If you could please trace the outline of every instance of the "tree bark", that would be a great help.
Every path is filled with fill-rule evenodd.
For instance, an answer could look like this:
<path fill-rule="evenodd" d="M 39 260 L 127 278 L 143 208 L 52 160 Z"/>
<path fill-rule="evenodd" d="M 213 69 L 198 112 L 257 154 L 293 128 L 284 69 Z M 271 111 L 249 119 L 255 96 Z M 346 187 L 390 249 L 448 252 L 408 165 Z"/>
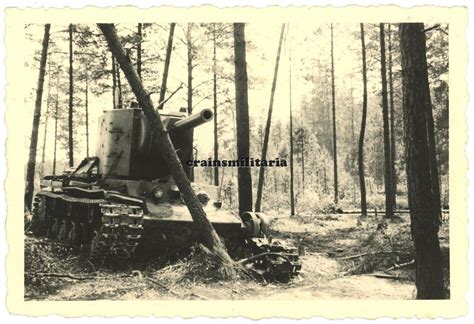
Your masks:
<path fill-rule="evenodd" d="M 126 54 L 118 38 L 115 28 L 113 24 L 98 24 L 106 39 L 110 49 L 116 59 L 119 63 L 144 113 L 147 120 L 155 135 L 154 139 L 157 146 L 172 175 L 174 180 L 180 191 L 199 233 L 200 240 L 204 246 L 208 248 L 220 259 L 223 264 L 234 264 L 227 252 L 224 245 L 218 236 L 208 219 L 185 173 L 168 133 L 163 124 L 159 112 L 154 107 L 148 94 L 145 90 L 136 72 L 133 68 L 133 64 Z"/>
<path fill-rule="evenodd" d="M 336 118 L 336 113 L 335 92 L 335 88 L 334 65 L 334 61 L 333 38 L 333 23 L 330 27 L 331 29 L 331 78 L 332 100 L 332 108 L 333 144 L 333 151 L 334 185 L 334 203 L 338 205 L 338 181 L 337 160 L 337 141 Z"/>
<path fill-rule="evenodd" d="M 193 110 L 193 53 L 192 34 L 192 30 L 191 32 L 192 27 L 191 23 L 188 23 L 186 37 L 187 43 L 187 95 L 188 115 L 191 115 Z M 190 167 L 185 169 L 191 182 L 194 181 L 194 168 Z M 192 144 L 191 146 L 193 147 L 194 130 L 190 128 L 189 133 L 190 141 Z M 193 153 L 192 148 L 188 154 L 188 160 L 192 160 Z"/>
<path fill-rule="evenodd" d="M 411 222 L 411 231 L 415 248 L 417 299 L 441 299 L 445 297 L 441 261 L 441 255 L 438 237 L 439 223 L 438 210 L 435 202 L 436 198 L 432 188 L 427 120 L 427 112 L 430 108 L 430 97 L 428 81 L 424 27 L 423 23 L 401 23 L 399 29 L 400 37 L 401 59 L 403 78 L 403 101 L 406 147 L 406 165 L 408 188 L 408 198 Z"/>
<path fill-rule="evenodd" d="M 40 120 L 43 90 L 46 63 L 47 59 L 49 42 L 50 32 L 50 24 L 45 24 L 44 29 L 44 34 L 42 44 L 42 49 L 40 61 L 39 73 L 37 85 L 35 105 L 32 128 L 31 138 L 29 150 L 29 156 L 26 175 L 26 184 L 24 202 L 26 210 L 31 210 L 31 206 L 33 197 L 35 175 L 36 159 L 38 136 L 39 124 Z"/>
<path fill-rule="evenodd" d="M 142 23 L 138 23 L 137 26 L 137 37 L 138 35 L 137 44 L 137 73 L 141 81 L 142 79 Z"/>
<path fill-rule="evenodd" d="M 122 89 L 120 72 L 120 68 L 118 68 L 119 63 L 116 63 L 117 67 L 116 66 L 117 84 L 117 100 L 118 102 L 117 109 L 122 109 L 123 107 Z"/>
<path fill-rule="evenodd" d="M 86 137 L 86 156 L 89 157 L 89 109 L 88 105 L 89 101 L 88 95 L 89 97 L 89 82 L 87 74 L 87 71 L 86 74 L 86 78 L 85 97 L 85 117 Z"/>
<path fill-rule="evenodd" d="M 216 24 L 213 24 L 213 100 L 214 122 L 214 159 L 216 162 L 219 158 L 219 152 L 218 133 L 217 96 L 217 72 L 216 41 Z M 213 177 L 214 175 L 214 185 L 219 187 L 219 168 L 213 168 L 214 172 Z"/>
<path fill-rule="evenodd" d="M 362 216 L 367 216 L 366 188 L 365 182 L 364 159 L 364 145 L 365 133 L 367 114 L 367 77 L 366 54 L 365 37 L 364 28 L 364 24 L 360 24 L 361 39 L 362 61 L 363 92 L 363 99 L 362 114 L 361 127 L 359 139 L 358 154 L 358 164 L 359 176 L 360 190 L 361 210 Z"/>
<path fill-rule="evenodd" d="M 68 108 L 69 106 L 68 115 L 68 149 L 69 163 L 69 167 L 73 167 L 74 163 L 74 155 L 73 132 L 73 101 L 74 95 L 73 72 L 73 29 L 74 27 L 71 23 L 68 30 L 69 32 L 69 103 Z"/>
<path fill-rule="evenodd" d="M 395 168 L 396 156 L 396 147 L 395 124 L 395 114 L 394 99 L 393 80 L 393 76 L 392 67 L 393 69 L 392 51 L 391 24 L 388 24 L 388 36 L 389 48 L 388 46 L 389 54 L 389 84 L 390 106 L 390 138 L 391 146 L 390 155 L 391 166 L 392 186 L 392 197 L 393 201 L 392 204 L 395 211 L 396 209 L 397 180 L 396 170 Z"/>
<path fill-rule="evenodd" d="M 285 27 L 285 24 L 282 24 L 277 53 L 274 70 L 274 73 L 271 91 L 270 100 L 267 118 L 264 136 L 262 150 L 262 154 L 261 161 L 266 160 L 271 126 L 272 111 L 273 111 L 274 96 L 276 88 L 278 73 L 280 57 L 283 39 Z M 257 187 L 257 193 L 255 207 L 256 212 L 261 212 L 262 194 L 263 196 L 264 177 L 265 167 L 260 167 L 259 171 L 259 175 Z"/>
<path fill-rule="evenodd" d="M 384 144 L 384 174 L 385 196 L 385 201 L 386 209 L 385 218 L 393 218 L 393 194 L 391 161 L 390 157 L 391 153 L 390 145 L 389 122 L 388 101 L 387 94 L 386 65 L 385 42 L 384 24 L 380 23 L 380 40 L 381 62 L 381 73 L 382 95 L 383 132 Z"/>
<path fill-rule="evenodd" d="M 52 170 L 53 175 L 56 175 L 56 165 L 57 151 L 58 131 L 58 106 L 59 104 L 58 93 L 56 93 L 55 102 L 55 123 L 54 138 L 55 136 L 54 143 L 53 162 L 53 172 Z"/>
<path fill-rule="evenodd" d="M 158 108 L 161 109 L 163 108 L 164 104 L 165 97 L 167 89 L 167 82 L 169 69 L 172 50 L 174 34 L 175 27 L 176 23 L 170 23 L 170 28 L 168 40 L 166 53 L 163 73 L 159 99 L 160 105 Z"/>
<path fill-rule="evenodd" d="M 113 105 L 113 109 L 117 109 L 117 99 L 118 99 L 116 95 L 117 83 L 116 77 L 117 79 L 116 70 L 116 65 L 114 57 L 112 53 L 112 89 Z"/>
<path fill-rule="evenodd" d="M 235 69 L 236 113 L 237 135 L 237 151 L 238 159 L 249 158 L 249 125 L 248 102 L 248 82 L 246 62 L 245 23 L 234 23 L 234 51 Z M 252 182 L 250 168 L 246 167 L 238 168 L 239 215 L 244 212 L 252 210 Z"/>
<path fill-rule="evenodd" d="M 49 115 L 50 111 L 51 91 L 51 64 L 49 60 L 48 62 L 48 90 L 46 102 L 45 126 L 44 128 L 43 141 L 41 158 L 40 177 L 41 179 L 44 176 L 45 152 L 47 142 L 48 126 Z"/>
<path fill-rule="evenodd" d="M 290 216 L 295 216 L 296 212 L 295 211 L 295 206 L 294 183 L 294 153 L 293 130 L 293 126 L 292 103 L 292 71 L 291 66 L 292 68 L 291 61 L 291 43 L 289 46 L 289 102 L 290 114 L 289 118 L 290 118 L 289 124 L 290 130 L 289 128 L 290 136 L 290 210 Z"/>

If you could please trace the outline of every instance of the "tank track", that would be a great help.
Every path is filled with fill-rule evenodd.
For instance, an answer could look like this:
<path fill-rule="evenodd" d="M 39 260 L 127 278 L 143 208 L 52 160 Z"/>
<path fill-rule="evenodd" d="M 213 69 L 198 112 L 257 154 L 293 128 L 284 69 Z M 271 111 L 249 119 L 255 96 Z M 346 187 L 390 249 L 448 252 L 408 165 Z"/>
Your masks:
<path fill-rule="evenodd" d="M 87 253 L 90 260 L 93 264 L 100 266 L 107 263 L 120 264 L 131 258 L 142 237 L 143 227 L 143 209 L 139 206 L 135 206 L 112 202 L 102 199 L 76 198 L 64 194 L 49 192 L 40 192 L 35 196 L 33 206 L 33 216 L 31 228 L 35 236 L 45 236 L 57 241 L 70 244 Z"/>

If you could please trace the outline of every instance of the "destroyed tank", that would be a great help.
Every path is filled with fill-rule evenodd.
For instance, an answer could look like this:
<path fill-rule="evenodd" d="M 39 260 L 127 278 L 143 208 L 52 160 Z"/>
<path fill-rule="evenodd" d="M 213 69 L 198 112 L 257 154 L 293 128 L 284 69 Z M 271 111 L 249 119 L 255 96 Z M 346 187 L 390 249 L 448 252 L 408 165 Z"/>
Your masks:
<path fill-rule="evenodd" d="M 142 253 L 169 254 L 188 248 L 198 240 L 198 234 L 190 214 L 165 162 L 153 141 L 153 133 L 140 108 L 105 110 L 99 121 L 99 134 L 96 149 L 96 156 L 86 158 L 76 167 L 59 176 L 45 176 L 41 182 L 41 190 L 34 197 L 31 231 L 37 236 L 44 236 L 73 245 L 88 253 L 91 261 L 96 264 L 103 264 L 111 261 L 120 263 Z M 219 186 L 191 183 L 210 222 L 232 255 L 247 256 L 263 255 L 253 260 L 253 266 L 263 274 L 293 276 L 298 273 L 301 267 L 295 248 L 284 244 L 272 242 L 266 239 L 264 233 L 265 224 L 263 214 L 249 212 L 236 216 L 222 208 Z M 213 111 L 205 109 L 189 117 L 184 114 L 160 114 L 163 123 L 166 128 L 187 175 L 191 170 L 186 163 L 192 155 L 192 129 L 213 119 Z"/>

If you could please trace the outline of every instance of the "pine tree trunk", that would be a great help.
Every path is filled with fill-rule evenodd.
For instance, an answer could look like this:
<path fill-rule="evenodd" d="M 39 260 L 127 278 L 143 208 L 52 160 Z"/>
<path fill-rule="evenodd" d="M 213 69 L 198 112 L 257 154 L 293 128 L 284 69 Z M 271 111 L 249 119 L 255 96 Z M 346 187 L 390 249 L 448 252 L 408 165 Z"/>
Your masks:
<path fill-rule="evenodd" d="M 187 95 L 188 115 L 191 115 L 193 110 L 193 52 L 192 35 L 191 28 L 192 28 L 190 23 L 188 23 L 186 36 L 187 40 Z M 192 183 L 194 180 L 194 169 L 191 167 L 187 168 L 186 166 L 185 169 L 190 180 Z M 190 144 L 192 143 L 191 147 L 193 147 L 194 130 L 190 128 L 189 133 Z M 188 154 L 188 160 L 192 160 L 193 153 L 192 148 Z"/>
<path fill-rule="evenodd" d="M 39 175 L 40 173 L 40 178 L 43 178 L 44 174 L 45 164 L 45 152 L 47 142 L 48 126 L 49 116 L 50 112 L 51 90 L 51 64 L 49 60 L 48 65 L 48 90 L 46 102 L 47 108 L 46 106 L 45 122 L 43 138 L 42 152 L 41 157 L 41 165 Z"/>
<path fill-rule="evenodd" d="M 392 198 L 393 200 L 392 205 L 395 211 L 396 209 L 397 180 L 396 170 L 395 168 L 396 158 L 396 148 L 395 125 L 395 112 L 394 101 L 393 78 L 393 74 L 392 70 L 393 66 L 392 55 L 392 51 L 391 24 L 388 24 L 389 60 L 389 84 L 390 106 L 390 138 L 391 144 L 390 157 L 391 165 L 392 187 Z"/>
<path fill-rule="evenodd" d="M 56 93 L 55 104 L 55 112 L 54 116 L 55 120 L 54 141 L 53 163 L 53 169 L 52 174 L 55 175 L 56 175 L 56 171 L 57 151 L 58 131 L 58 108 L 59 104 L 58 93 Z"/>
<path fill-rule="evenodd" d="M 334 61 L 333 38 L 333 24 L 331 24 L 331 78 L 332 100 L 332 109 L 333 143 L 333 147 L 334 181 L 334 202 L 337 206 L 338 202 L 338 180 L 337 159 L 337 142 L 336 119 L 336 115 L 335 92 L 335 88 L 334 65 Z"/>
<path fill-rule="evenodd" d="M 367 75 L 366 56 L 365 35 L 364 30 L 364 26 L 361 22 L 360 26 L 361 34 L 362 65 L 363 87 L 363 99 L 362 114 L 361 127 L 359 139 L 358 156 L 358 162 L 359 178 L 360 188 L 361 210 L 362 216 L 367 216 L 366 188 L 365 182 L 364 159 L 364 145 L 365 133 L 367 114 Z"/>
<path fill-rule="evenodd" d="M 163 103 L 157 108 L 162 109 L 164 105 L 164 102 L 167 89 L 167 82 L 169 69 L 172 50 L 174 33 L 176 23 L 170 23 L 170 28 L 168 40 L 166 53 L 163 73 L 161 86 L 160 90 L 159 103 Z"/>
<path fill-rule="evenodd" d="M 304 192 L 305 188 L 305 148 L 305 132 L 303 127 L 302 129 L 301 148 L 301 162 L 302 180 L 302 189 Z"/>
<path fill-rule="evenodd" d="M 69 167 L 73 167 L 74 163 L 74 153 L 73 134 L 74 130 L 73 129 L 73 101 L 74 95 L 73 72 L 73 29 L 74 27 L 71 23 L 69 26 L 69 85 L 69 103 L 68 108 L 69 106 L 68 115 L 68 145 Z"/>
<path fill-rule="evenodd" d="M 265 130 L 263 142 L 261 161 L 267 160 L 267 154 L 269 138 L 270 134 L 272 113 L 273 110 L 274 96 L 276 88 L 278 73 L 280 57 L 283 39 L 285 27 L 285 24 L 282 24 L 279 42 L 274 70 L 274 73 L 271 91 L 270 100 Z M 261 210 L 262 197 L 263 193 L 264 180 L 264 176 L 265 168 L 261 167 L 259 170 L 259 175 L 257 187 L 257 193 L 255 207 L 255 212 L 260 212 Z"/>
<path fill-rule="evenodd" d="M 24 202 L 24 208 L 27 210 L 31 210 L 32 199 L 33 199 L 35 175 L 36 159 L 39 125 L 40 119 L 45 71 L 48 51 L 50 32 L 50 24 L 45 24 L 43 37 L 38 80 L 36 92 L 36 97 L 30 145 L 26 176 L 26 184 Z"/>
<path fill-rule="evenodd" d="M 382 94 L 382 104 L 383 126 L 384 150 L 384 174 L 385 196 L 385 218 L 393 218 L 393 195 L 392 174 L 390 141 L 390 136 L 389 113 L 387 93 L 386 66 L 385 41 L 384 24 L 380 23 L 380 40 L 381 62 L 381 72 Z"/>
<path fill-rule="evenodd" d="M 424 27 L 422 23 L 402 23 L 399 30 L 400 34 L 401 61 L 403 77 L 403 103 L 406 145 L 406 165 L 408 188 L 408 198 L 411 221 L 411 231 L 415 247 L 416 277 L 417 299 L 441 299 L 445 297 L 441 261 L 441 255 L 438 237 L 439 223 L 439 211 L 436 205 L 436 197 L 432 189 L 429 144 L 427 121 L 427 113 L 431 108 L 428 81 Z"/>
<path fill-rule="evenodd" d="M 291 208 L 290 212 L 290 216 L 295 216 L 296 212 L 295 211 L 295 206 L 294 183 L 294 150 L 293 131 L 292 98 L 292 79 L 291 48 L 291 43 L 289 49 L 289 97 L 290 119 L 289 123 L 290 123 L 289 127 L 290 137 L 290 208 Z"/>
<path fill-rule="evenodd" d="M 120 72 L 119 63 L 116 63 L 116 67 L 117 83 L 117 97 L 118 102 L 117 109 L 123 109 L 123 103 L 122 92 L 121 77 Z"/>
<path fill-rule="evenodd" d="M 111 51 L 120 65 L 144 113 L 147 120 L 155 135 L 155 142 L 181 193 L 196 226 L 200 237 L 200 241 L 217 256 L 218 256 L 223 264 L 229 265 L 233 263 L 220 239 L 208 219 L 197 197 L 192 188 L 174 148 L 167 131 L 162 122 L 159 112 L 155 110 L 147 91 L 144 88 L 136 72 L 133 68 L 133 64 L 127 56 L 118 38 L 115 28 L 113 24 L 99 24 L 99 28 L 102 30 Z"/>
<path fill-rule="evenodd" d="M 86 75 L 85 97 L 85 117 L 86 137 L 86 156 L 89 157 L 89 106 L 88 108 L 89 101 L 89 97 L 88 99 L 89 93 L 89 82 L 87 74 Z"/>
<path fill-rule="evenodd" d="M 112 89 L 113 105 L 113 109 L 117 109 L 117 92 L 116 94 L 117 88 L 117 82 L 116 77 L 117 79 L 116 70 L 116 65 L 114 56 L 112 54 Z"/>
<path fill-rule="evenodd" d="M 218 133 L 217 96 L 217 68 L 216 45 L 216 26 L 214 23 L 213 28 L 213 100 L 214 122 L 214 159 L 216 162 L 219 158 L 219 152 Z M 219 187 L 219 168 L 213 168 L 214 174 L 214 185 Z"/>
<path fill-rule="evenodd" d="M 235 69 L 236 113 L 237 135 L 237 153 L 238 159 L 249 158 L 249 124 L 248 101 L 248 82 L 246 62 L 245 23 L 234 23 L 234 51 Z M 239 215 L 244 212 L 252 210 L 252 182 L 250 168 L 246 167 L 238 168 Z"/>
<path fill-rule="evenodd" d="M 137 28 L 137 38 L 138 36 L 137 43 L 137 73 L 141 81 L 142 79 L 142 23 L 138 23 Z"/>

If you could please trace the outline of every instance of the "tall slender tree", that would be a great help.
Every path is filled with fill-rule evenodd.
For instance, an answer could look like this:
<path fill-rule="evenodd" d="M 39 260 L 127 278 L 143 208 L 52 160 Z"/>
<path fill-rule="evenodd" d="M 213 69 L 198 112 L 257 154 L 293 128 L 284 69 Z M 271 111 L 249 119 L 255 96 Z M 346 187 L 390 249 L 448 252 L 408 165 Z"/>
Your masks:
<path fill-rule="evenodd" d="M 395 166 L 396 158 L 396 147 L 395 124 L 395 113 L 394 100 L 393 77 L 393 70 L 392 47 L 392 37 L 391 24 L 388 24 L 388 51 L 389 55 L 388 59 L 389 73 L 389 86 L 390 108 L 390 159 L 391 167 L 392 189 L 392 198 L 393 200 L 392 205 L 395 211 L 396 207 L 397 181 L 396 170 Z"/>
<path fill-rule="evenodd" d="M 117 95 L 117 83 L 116 64 L 115 59 L 113 55 L 110 56 L 112 56 L 111 60 L 112 64 L 111 71 L 112 69 L 112 93 L 113 109 L 117 109 L 118 108 L 117 101 L 118 100 Z"/>
<path fill-rule="evenodd" d="M 212 31 L 213 45 L 213 100 L 214 122 L 214 159 L 216 162 L 219 158 L 218 128 L 217 93 L 217 50 L 216 52 L 217 44 L 216 40 L 217 36 L 217 28 L 214 22 Z M 219 187 L 219 168 L 213 168 L 214 172 L 213 177 L 214 175 L 214 185 Z"/>
<path fill-rule="evenodd" d="M 336 118 L 336 112 L 335 89 L 335 82 L 334 61 L 334 57 L 333 34 L 333 24 L 330 25 L 331 35 L 331 78 L 332 100 L 332 111 L 333 145 L 333 152 L 334 186 L 334 204 L 338 204 L 338 180 L 337 159 L 337 141 Z"/>
<path fill-rule="evenodd" d="M 234 23 L 234 50 L 235 72 L 236 114 L 237 136 L 237 153 L 238 159 L 249 158 L 250 153 L 249 136 L 249 124 L 248 101 L 248 81 L 246 61 L 245 23 Z M 239 215 L 244 212 L 252 210 L 252 182 L 250 168 L 246 167 L 238 168 Z"/>
<path fill-rule="evenodd" d="M 384 173 L 385 195 L 385 209 L 386 207 L 385 216 L 387 218 L 393 218 L 394 214 L 393 201 L 394 203 L 393 194 L 392 177 L 390 139 L 390 132 L 388 104 L 387 91 L 386 68 L 385 39 L 384 24 L 381 22 L 379 26 L 380 30 L 380 42 L 381 64 L 381 73 L 382 95 L 382 104 L 383 126 L 384 150 Z"/>
<path fill-rule="evenodd" d="M 280 57 L 283 39 L 285 27 L 285 24 L 282 24 L 281 29 L 274 70 L 274 74 L 273 79 L 270 97 L 270 101 L 265 129 L 262 150 L 262 154 L 261 159 L 262 161 L 266 160 L 271 126 L 271 121 L 273 108 L 274 96 L 276 88 L 278 73 Z M 264 176 L 265 168 L 262 166 L 259 170 L 259 175 L 257 187 L 257 193 L 255 207 L 255 212 L 261 212 L 261 207 L 264 182 Z"/>
<path fill-rule="evenodd" d="M 86 138 L 86 156 L 89 157 L 89 79 L 88 72 L 86 69 L 85 74 L 85 118 Z"/>
<path fill-rule="evenodd" d="M 45 24 L 42 44 L 42 48 L 40 60 L 39 73 L 36 92 L 36 96 L 30 144 L 29 151 L 29 156 L 27 165 L 25 194 L 24 201 L 24 208 L 30 211 L 33 197 L 35 174 L 36 160 L 37 148 L 39 125 L 41 113 L 42 100 L 44 81 L 48 51 L 51 24 Z"/>
<path fill-rule="evenodd" d="M 194 53 L 193 39 L 192 30 L 192 22 L 187 24 L 186 36 L 187 58 L 187 109 L 188 115 L 191 115 L 193 110 L 193 71 L 194 67 L 193 63 Z M 194 175 L 193 168 L 187 168 L 188 172 L 188 176 L 191 181 L 194 181 Z M 190 138 L 191 143 L 193 143 L 194 134 L 194 130 L 190 128 L 189 132 Z M 192 160 L 192 148 L 189 153 L 189 160 Z"/>
<path fill-rule="evenodd" d="M 441 261 L 441 255 L 438 236 L 439 224 L 439 211 L 436 202 L 437 198 L 432 186 L 433 184 L 430 163 L 431 156 L 429 146 L 429 131 L 427 123 L 427 114 L 431 109 L 431 102 L 428 79 L 426 55 L 426 43 L 423 23 L 402 23 L 399 27 L 402 72 L 403 76 L 403 102 L 406 148 L 406 166 L 408 190 L 408 200 L 410 211 L 412 237 L 414 242 L 415 251 L 417 299 L 441 299 L 445 297 Z"/>
<path fill-rule="evenodd" d="M 364 145 L 366 124 L 367 114 L 367 75 L 366 54 L 365 35 L 364 28 L 364 24 L 361 23 L 360 26 L 361 44 L 362 60 L 362 68 L 363 90 L 363 97 L 362 114 L 361 125 L 358 148 L 358 167 L 359 173 L 360 195 L 361 212 L 362 216 L 367 216 L 366 188 L 365 182 L 364 159 Z"/>
<path fill-rule="evenodd" d="M 291 49 L 291 42 L 289 45 L 289 102 L 290 114 L 289 119 L 290 147 L 290 216 L 295 216 L 296 212 L 295 211 L 295 206 L 294 183 L 294 152 L 293 133 L 293 129 L 292 94 L 292 72 Z"/>
<path fill-rule="evenodd" d="M 170 63 L 173 44 L 174 32 L 176 23 L 171 23 L 169 33 L 166 52 L 164 67 L 161 86 L 160 89 L 160 93 L 159 102 L 161 103 L 159 108 L 162 109 L 164 104 L 165 97 L 167 89 L 167 82 Z"/>
<path fill-rule="evenodd" d="M 143 25 L 142 23 L 138 23 L 137 26 L 137 73 L 140 79 L 142 79 L 142 41 L 143 35 L 142 31 Z"/>
<path fill-rule="evenodd" d="M 45 156 L 47 140 L 48 130 L 48 124 L 50 111 L 51 97 L 51 63 L 52 62 L 48 61 L 48 89 L 46 103 L 46 111 L 44 124 L 43 143 L 42 147 L 41 160 L 40 175 L 41 179 L 44 175 L 45 163 Z"/>
<path fill-rule="evenodd" d="M 73 126 L 73 104 L 74 94 L 73 71 L 73 41 L 74 25 L 69 23 L 68 33 L 69 31 L 69 103 L 68 108 L 69 106 L 68 115 L 68 149 L 69 163 L 69 167 L 73 167 L 74 163 L 74 150 L 73 135 L 74 131 Z"/>
<path fill-rule="evenodd" d="M 56 175 L 56 170 L 57 152 L 58 132 L 58 110 L 59 102 L 58 93 L 56 93 L 55 98 L 55 104 L 54 123 L 54 139 L 53 158 L 53 168 L 52 172 L 53 176 Z"/>

